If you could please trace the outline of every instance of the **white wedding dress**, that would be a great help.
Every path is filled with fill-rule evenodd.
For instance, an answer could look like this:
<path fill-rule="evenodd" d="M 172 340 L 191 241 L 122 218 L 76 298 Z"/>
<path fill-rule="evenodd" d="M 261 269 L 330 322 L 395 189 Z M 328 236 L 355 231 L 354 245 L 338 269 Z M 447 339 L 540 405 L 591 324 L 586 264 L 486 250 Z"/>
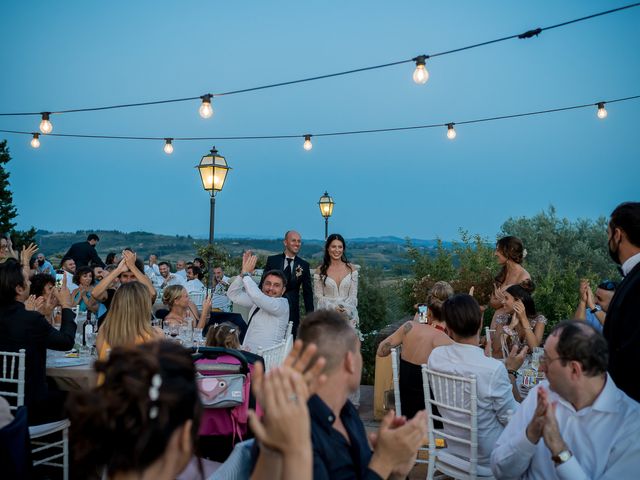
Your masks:
<path fill-rule="evenodd" d="M 359 318 L 357 308 L 358 276 L 359 265 L 352 265 L 353 270 L 342 279 L 338 286 L 333 278 L 327 276 L 324 282 L 319 272 L 319 268 L 315 270 L 313 287 L 314 297 L 314 310 L 322 309 L 343 311 L 361 341 L 362 337 L 359 328 Z M 357 407 L 359 407 L 360 392 L 359 389 L 349 396 L 349 400 Z"/>

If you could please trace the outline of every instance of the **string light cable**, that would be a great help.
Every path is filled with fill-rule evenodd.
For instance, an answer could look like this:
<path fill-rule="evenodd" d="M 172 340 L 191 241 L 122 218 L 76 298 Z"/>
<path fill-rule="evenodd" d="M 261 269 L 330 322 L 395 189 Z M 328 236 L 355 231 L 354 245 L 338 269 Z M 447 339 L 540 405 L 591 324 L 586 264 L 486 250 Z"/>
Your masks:
<path fill-rule="evenodd" d="M 539 36 L 542 32 L 567 26 L 573 24 L 640 6 L 640 2 L 631 4 L 548 26 L 532 29 L 525 32 L 431 54 L 424 54 L 408 59 L 348 70 L 293 80 L 218 93 L 207 93 L 203 95 L 151 101 L 120 104 L 104 106 L 66 109 L 44 112 L 0 112 L 0 116 L 41 116 L 49 122 L 49 115 L 57 115 L 71 113 L 89 112 L 116 109 L 130 108 L 201 100 L 200 115 L 204 118 L 210 118 L 213 114 L 211 100 L 216 97 L 228 96 L 303 83 L 359 73 L 415 62 L 416 68 L 413 79 L 418 83 L 425 83 L 429 76 L 425 67 L 426 61 L 437 57 L 456 53 L 514 39 L 527 39 Z M 45 129 L 51 127 L 50 122 Z M 42 133 L 51 134 L 44 131 Z"/>
<path fill-rule="evenodd" d="M 165 153 L 170 154 L 173 150 L 173 142 L 180 141 L 216 141 L 227 140 L 231 141 L 252 140 L 270 140 L 304 138 L 304 150 L 312 150 L 311 137 L 327 137 L 394 132 L 446 127 L 447 138 L 453 140 L 457 134 L 454 126 L 466 125 L 549 114 L 587 108 L 597 108 L 597 117 L 604 120 L 607 116 L 605 105 L 640 99 L 640 95 L 634 95 L 615 99 L 562 107 L 558 107 L 541 110 L 479 118 L 454 122 L 448 122 L 408 126 L 315 133 L 268 135 L 247 135 L 204 137 L 178 137 L 113 135 L 91 134 L 77 134 L 51 133 L 44 136 L 46 137 L 78 138 L 91 139 L 125 140 L 148 141 L 161 141 L 165 143 Z M 26 131 L 0 129 L 1 133 L 32 136 L 37 139 L 37 133 Z"/>

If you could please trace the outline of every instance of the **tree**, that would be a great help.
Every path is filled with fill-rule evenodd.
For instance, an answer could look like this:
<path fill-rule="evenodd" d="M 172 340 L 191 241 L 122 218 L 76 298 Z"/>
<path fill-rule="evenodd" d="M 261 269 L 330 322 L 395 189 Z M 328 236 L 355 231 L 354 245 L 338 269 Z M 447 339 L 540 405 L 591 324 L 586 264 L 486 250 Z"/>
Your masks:
<path fill-rule="evenodd" d="M 0 142 L 0 233 L 5 234 L 10 232 L 15 248 L 21 245 L 27 245 L 35 240 L 36 231 L 34 227 L 28 230 L 23 232 L 15 230 L 16 224 L 13 220 L 17 217 L 18 213 L 13 203 L 13 198 L 12 193 L 9 188 L 10 186 L 9 178 L 10 174 L 6 171 L 4 167 L 11 159 L 6 140 Z"/>
<path fill-rule="evenodd" d="M 12 194 L 9 188 L 10 185 L 9 180 L 10 173 L 6 171 L 4 166 L 11 160 L 6 140 L 0 142 L 0 232 L 10 232 L 15 228 L 16 224 L 13 220 L 17 215 L 17 211 L 13 203 L 13 199 Z"/>

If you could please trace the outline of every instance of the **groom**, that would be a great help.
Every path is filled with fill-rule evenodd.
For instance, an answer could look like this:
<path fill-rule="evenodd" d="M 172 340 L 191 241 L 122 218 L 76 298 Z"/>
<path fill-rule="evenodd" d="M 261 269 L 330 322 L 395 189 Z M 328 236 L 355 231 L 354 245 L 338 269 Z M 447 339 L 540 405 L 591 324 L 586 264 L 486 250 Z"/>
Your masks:
<path fill-rule="evenodd" d="M 287 280 L 285 296 L 289 302 L 289 319 L 293 324 L 292 332 L 295 339 L 296 338 L 300 317 L 299 297 L 300 285 L 302 287 L 305 309 L 307 314 L 313 311 L 313 296 L 309 263 L 297 256 L 301 246 L 301 237 L 298 232 L 291 230 L 286 232 L 284 239 L 284 253 L 268 257 L 264 271 L 277 270 L 283 271 Z M 262 286 L 262 279 L 260 283 L 260 289 Z"/>

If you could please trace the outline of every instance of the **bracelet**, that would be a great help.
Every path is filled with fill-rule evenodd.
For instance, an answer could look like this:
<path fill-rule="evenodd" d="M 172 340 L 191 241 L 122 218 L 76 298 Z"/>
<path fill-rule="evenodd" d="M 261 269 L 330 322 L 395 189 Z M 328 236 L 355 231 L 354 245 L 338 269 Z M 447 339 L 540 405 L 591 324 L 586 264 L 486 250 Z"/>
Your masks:
<path fill-rule="evenodd" d="M 518 372 L 515 370 L 508 370 L 508 374 L 511 375 L 513 375 L 516 379 L 518 376 Z"/>

